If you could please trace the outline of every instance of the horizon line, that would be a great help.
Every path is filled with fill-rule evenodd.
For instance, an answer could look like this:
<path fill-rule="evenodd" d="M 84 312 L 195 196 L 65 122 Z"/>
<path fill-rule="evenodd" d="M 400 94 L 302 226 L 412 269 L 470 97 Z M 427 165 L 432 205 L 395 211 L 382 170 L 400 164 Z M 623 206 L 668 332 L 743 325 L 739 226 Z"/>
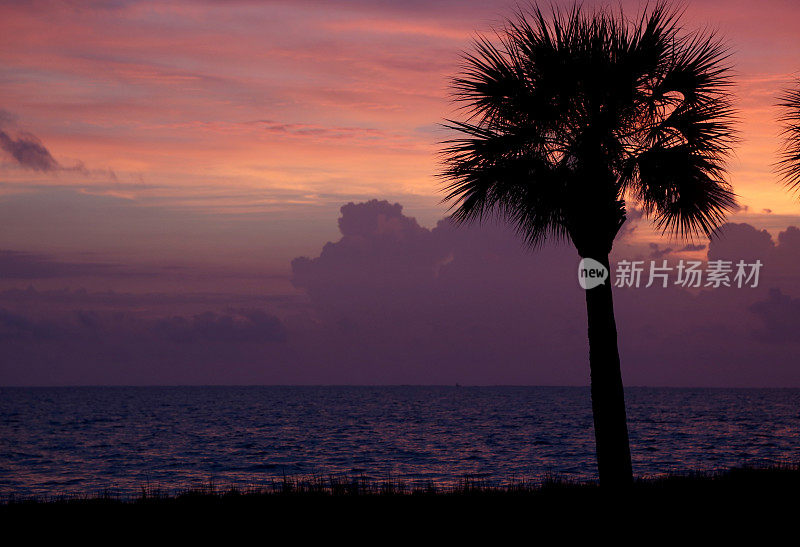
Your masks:
<path fill-rule="evenodd" d="M 49 385 L 0 385 L 0 389 L 52 389 L 85 388 L 303 388 L 326 387 L 381 388 L 414 387 L 430 388 L 434 387 L 441 388 L 555 388 L 586 389 L 590 388 L 590 384 L 570 385 L 542 384 L 399 384 L 348 384 L 340 383 L 324 384 L 318 383 L 310 384 L 290 384 L 285 384 L 71 384 Z M 800 389 L 800 386 L 691 386 L 669 385 L 626 385 L 624 389 L 695 389 L 732 390 L 775 390 L 786 389 L 793 390 Z"/>

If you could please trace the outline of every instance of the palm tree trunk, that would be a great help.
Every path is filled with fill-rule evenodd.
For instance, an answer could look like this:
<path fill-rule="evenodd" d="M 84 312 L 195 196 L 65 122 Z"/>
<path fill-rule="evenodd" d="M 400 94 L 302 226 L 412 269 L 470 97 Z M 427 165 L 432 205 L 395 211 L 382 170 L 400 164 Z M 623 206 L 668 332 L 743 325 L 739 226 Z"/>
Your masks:
<path fill-rule="evenodd" d="M 611 280 L 609 279 L 603 284 L 585 291 L 588 321 L 588 333 L 590 353 L 591 390 L 598 468 L 601 486 L 614 488 L 628 486 L 633 481 L 623 388 L 621 374 L 611 286 Z M 608 256 L 597 258 L 610 272 Z"/>

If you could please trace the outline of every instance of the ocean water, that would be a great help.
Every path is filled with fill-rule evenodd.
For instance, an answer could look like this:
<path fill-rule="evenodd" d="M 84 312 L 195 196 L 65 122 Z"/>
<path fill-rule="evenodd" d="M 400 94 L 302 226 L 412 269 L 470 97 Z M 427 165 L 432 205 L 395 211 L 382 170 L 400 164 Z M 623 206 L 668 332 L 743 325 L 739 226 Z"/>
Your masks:
<path fill-rule="evenodd" d="M 446 486 L 469 474 L 496 485 L 519 479 L 536 480 L 551 474 L 574 479 L 596 479 L 589 388 L 523 387 L 330 387 L 170 387 L 0 388 L 0 496 L 94 494 L 107 490 L 122 495 L 134 495 L 143 487 L 159 487 L 171 491 L 210 483 L 222 486 L 265 486 L 288 475 L 356 474 L 378 479 L 392 478 L 414 484 L 432 481 Z M 626 393 L 635 474 L 648 476 L 683 470 L 712 470 L 736 465 L 800 461 L 800 389 L 701 389 L 631 388 Z"/>

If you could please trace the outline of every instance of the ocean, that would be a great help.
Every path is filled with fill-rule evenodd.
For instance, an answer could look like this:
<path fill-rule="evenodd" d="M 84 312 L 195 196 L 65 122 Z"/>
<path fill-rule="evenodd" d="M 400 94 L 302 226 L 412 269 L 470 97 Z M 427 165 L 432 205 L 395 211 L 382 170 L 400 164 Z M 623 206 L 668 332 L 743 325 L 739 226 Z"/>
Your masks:
<path fill-rule="evenodd" d="M 402 481 L 410 485 L 432 482 L 446 487 L 469 475 L 495 485 L 554 476 L 580 480 L 597 479 L 589 388 L 573 387 L 463 387 L 429 386 L 363 387 L 348 386 L 276 387 L 120 387 L 0 388 L 0 497 L 88 495 L 104 492 L 125 496 L 135 495 L 143 488 L 159 488 L 172 492 L 213 483 L 220 487 L 268 486 L 286 476 L 307 477 L 333 474 Z M 800 389 L 718 389 L 628 388 L 626 394 L 634 471 L 639 477 L 692 470 L 715 470 L 739 465 L 800 462 Z"/>

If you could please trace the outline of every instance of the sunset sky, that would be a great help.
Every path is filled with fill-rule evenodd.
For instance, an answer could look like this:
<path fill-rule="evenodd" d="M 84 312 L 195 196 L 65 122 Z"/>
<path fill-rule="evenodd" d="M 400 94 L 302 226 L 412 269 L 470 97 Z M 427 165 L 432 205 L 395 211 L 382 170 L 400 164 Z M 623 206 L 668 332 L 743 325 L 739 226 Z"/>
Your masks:
<path fill-rule="evenodd" d="M 433 265 L 458 264 L 459 235 L 436 223 L 447 214 L 435 176 L 442 119 L 458 115 L 448 97 L 448 83 L 476 31 L 487 31 L 513 10 L 514 2 L 458 1 L 246 1 L 212 2 L 111 1 L 0 2 L 0 292 L 0 347 L 5 347 L 0 384 L 126 383 L 382 383 L 586 383 L 584 308 L 573 277 L 573 255 L 562 260 L 572 286 L 564 300 L 543 303 L 564 314 L 565 328 L 581 345 L 564 357 L 555 346 L 545 351 L 549 363 L 530 364 L 524 339 L 498 353 L 484 346 L 463 374 L 448 362 L 448 347 L 472 343 L 474 325 L 446 326 L 448 314 L 462 306 L 458 293 L 442 301 L 427 330 L 382 319 L 369 323 L 370 307 L 385 301 L 356 292 L 373 282 L 378 293 L 417 294 L 433 288 L 397 286 L 415 278 L 401 268 L 431 260 Z M 742 208 L 729 221 L 750 226 L 733 230 L 726 243 L 752 242 L 776 253 L 776 282 L 745 302 L 738 294 L 708 307 L 709 321 L 730 307 L 733 324 L 697 326 L 688 330 L 721 342 L 735 332 L 749 332 L 733 364 L 732 349 L 697 342 L 705 369 L 673 354 L 637 373 L 631 361 L 648 356 L 639 339 L 622 331 L 623 365 L 636 383 L 664 385 L 800 385 L 800 371 L 792 358 L 799 347 L 773 324 L 800 311 L 799 245 L 788 227 L 800 225 L 800 201 L 781 186 L 772 169 L 778 146 L 776 96 L 800 75 L 800 12 L 795 1 L 694 0 L 686 3 L 685 27 L 715 29 L 730 43 L 742 139 L 730 164 L 731 179 Z M 378 212 L 406 237 L 421 243 L 392 250 L 406 255 L 398 273 L 380 279 L 382 265 L 400 258 L 370 258 L 377 271 L 354 285 L 331 281 L 342 269 L 320 270 L 339 259 L 340 215 L 349 214 L 357 236 Z M 141 342 L 179 317 L 189 327 L 224 332 L 203 357 L 180 357 L 182 334 L 175 340 Z M 659 239 L 641 219 L 620 245 L 619 252 L 679 251 L 685 243 Z M 508 260 L 486 275 L 542 265 L 509 237 Z M 430 340 L 436 338 L 425 355 L 381 361 L 380 355 Z M 519 308 L 519 337 L 545 312 L 534 305 L 541 295 L 530 293 L 530 311 Z M 402 211 L 378 204 L 340 211 L 341 206 L 375 199 L 402 204 Z M 299 272 L 295 257 L 319 257 L 325 243 L 333 242 L 313 268 Z M 621 295 L 621 324 L 652 312 L 624 308 L 627 296 Z M 746 364 L 765 354 L 772 360 L 762 378 Z M 756 301 L 772 298 L 779 311 L 759 313 Z M 90 314 L 99 325 L 85 332 L 80 313 Z M 500 287 L 514 287 L 523 280 L 491 277 Z M 151 356 L 128 347 L 163 344 Z M 635 15 L 645 3 L 625 1 L 625 13 Z M 371 339 L 357 356 L 349 341 Z M 460 281 L 471 291 L 478 267 Z M 153 355 L 169 355 L 168 366 L 155 365 Z M 359 330 L 359 320 L 382 332 Z M 262 334 L 268 346 L 251 347 Z M 559 370 L 556 360 L 573 363 Z"/>

